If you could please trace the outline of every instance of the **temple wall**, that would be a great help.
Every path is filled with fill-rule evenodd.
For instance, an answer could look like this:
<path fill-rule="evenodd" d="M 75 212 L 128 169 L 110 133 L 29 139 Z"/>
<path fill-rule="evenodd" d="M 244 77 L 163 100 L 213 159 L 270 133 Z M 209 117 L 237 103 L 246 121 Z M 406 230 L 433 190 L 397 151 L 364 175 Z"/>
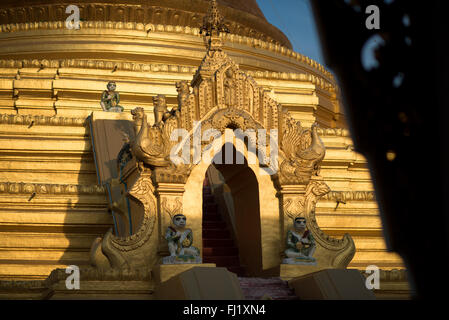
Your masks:
<path fill-rule="evenodd" d="M 34 29 L 0 33 L 0 79 L 0 279 L 44 279 L 53 269 L 71 264 L 88 265 L 90 245 L 96 237 L 104 234 L 112 225 L 105 190 L 98 186 L 87 117 L 93 111 L 100 111 L 100 96 L 108 81 L 115 80 L 126 113 L 139 105 L 147 111 L 149 123 L 153 123 L 152 96 L 165 93 L 169 109 L 177 103 L 176 81 L 191 79 L 204 54 L 202 39 L 186 29 L 167 31 L 162 27 L 148 36 L 144 30 L 112 28 L 103 30 L 87 27 L 79 31 L 80 41 L 84 42 L 77 53 L 73 51 L 73 44 L 59 45 L 57 39 L 67 39 L 61 30 Z M 373 194 L 373 189 L 365 159 L 353 151 L 352 142 L 346 131 L 338 129 L 345 126 L 344 117 L 329 73 L 308 58 L 281 47 L 229 34 L 224 49 L 258 84 L 267 88 L 279 103 L 307 127 L 317 121 L 323 129 L 319 132 L 328 150 L 320 171 L 332 192 L 317 203 L 317 220 L 322 229 L 328 234 L 340 237 L 346 232 L 351 234 L 358 250 L 349 267 L 364 269 L 366 265 L 375 264 L 384 269 L 403 268 L 401 258 L 386 252 L 378 210 Z M 112 46 L 118 38 L 124 41 L 123 46 L 109 50 L 107 59 L 94 42 L 102 39 Z M 42 43 L 28 42 L 29 36 L 45 38 Z"/>
<path fill-rule="evenodd" d="M 89 134 L 82 118 L 80 121 L 68 119 L 69 125 L 49 123 L 36 119 L 32 126 L 22 119 L 16 117 L 17 123 L 6 123 L 5 116 L 1 116 L 0 132 L 0 279 L 23 279 L 42 278 L 48 275 L 53 269 L 71 264 L 84 265 L 88 264 L 90 247 L 95 237 L 102 235 L 111 226 L 112 220 L 107 211 L 107 204 L 104 189 L 96 185 L 96 173 L 92 155 Z M 55 118 L 55 123 L 62 118 Z"/>
<path fill-rule="evenodd" d="M 340 237 L 345 233 L 349 233 L 353 238 L 356 248 L 356 253 L 349 267 L 363 269 L 372 264 L 386 270 L 404 267 L 401 258 L 397 254 L 386 252 L 386 246 L 382 231 L 382 225 L 371 179 L 366 160 L 359 154 L 353 151 L 353 145 L 347 130 L 332 130 L 328 129 L 321 137 L 326 147 L 326 155 L 322 163 L 321 174 L 332 191 L 317 202 L 316 211 L 317 221 L 323 231 L 330 235 Z"/>

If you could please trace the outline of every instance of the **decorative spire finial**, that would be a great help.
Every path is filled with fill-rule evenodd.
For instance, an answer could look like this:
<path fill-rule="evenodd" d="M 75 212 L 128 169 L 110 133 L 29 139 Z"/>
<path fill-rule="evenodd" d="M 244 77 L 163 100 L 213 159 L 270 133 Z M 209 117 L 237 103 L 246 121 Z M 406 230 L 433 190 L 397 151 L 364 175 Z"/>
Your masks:
<path fill-rule="evenodd" d="M 216 0 L 210 0 L 210 5 L 207 13 L 203 19 L 203 24 L 200 29 L 200 33 L 206 32 L 205 33 L 206 36 L 216 35 L 217 36 L 222 32 L 229 33 L 230 31 L 228 27 L 224 22 L 224 20 L 219 11 L 217 5 Z"/>

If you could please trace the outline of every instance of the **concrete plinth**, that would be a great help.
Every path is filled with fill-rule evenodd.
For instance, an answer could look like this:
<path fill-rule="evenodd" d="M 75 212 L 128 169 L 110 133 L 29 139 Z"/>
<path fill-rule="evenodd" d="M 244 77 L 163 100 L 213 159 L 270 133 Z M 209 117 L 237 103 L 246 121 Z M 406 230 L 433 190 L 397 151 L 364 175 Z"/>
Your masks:
<path fill-rule="evenodd" d="M 157 265 L 153 267 L 152 274 L 153 278 L 156 283 L 159 284 L 166 281 L 175 276 L 194 267 L 207 267 L 212 268 L 217 266 L 211 263 L 206 264 L 175 264 Z"/>
<path fill-rule="evenodd" d="M 358 270 L 342 269 L 326 269 L 299 277 L 289 281 L 289 286 L 295 290 L 295 294 L 302 300 L 374 300 L 375 298 L 374 293 L 366 288 L 365 283 L 365 279 Z"/>
<path fill-rule="evenodd" d="M 197 266 L 181 273 L 162 283 L 155 288 L 155 299 L 162 300 L 244 300 L 244 296 L 237 276 L 233 273 L 229 272 L 226 268 L 206 267 L 203 264 L 201 268 Z"/>
<path fill-rule="evenodd" d="M 134 281 L 130 280 L 91 280 L 81 281 L 80 290 L 69 290 L 66 288 L 65 279 L 52 286 L 52 294 L 46 299 L 57 300 L 124 300 L 128 299 L 135 300 L 149 300 L 153 299 L 154 283 L 151 281 L 138 280 Z"/>
<path fill-rule="evenodd" d="M 283 280 L 288 280 L 286 281 L 302 276 L 319 271 L 324 269 L 324 268 L 317 265 L 308 265 L 288 264 L 281 264 L 280 267 L 280 278 Z"/>

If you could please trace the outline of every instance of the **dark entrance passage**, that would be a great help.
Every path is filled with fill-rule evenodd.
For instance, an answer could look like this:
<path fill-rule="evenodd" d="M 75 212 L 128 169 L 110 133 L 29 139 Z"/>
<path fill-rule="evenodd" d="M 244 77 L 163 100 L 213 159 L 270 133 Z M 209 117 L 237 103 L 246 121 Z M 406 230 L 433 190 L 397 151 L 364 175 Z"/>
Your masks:
<path fill-rule="evenodd" d="M 252 179 L 253 172 L 249 167 L 242 165 L 216 165 L 215 167 L 224 179 L 225 185 L 217 188 L 209 181 L 207 173 L 203 185 L 203 263 L 214 263 L 219 267 L 225 267 L 231 272 L 236 273 L 239 278 L 240 285 L 246 299 L 255 300 L 265 299 L 282 300 L 296 300 L 297 297 L 287 283 L 278 277 L 261 277 L 261 240 L 259 208 L 258 187 L 256 178 Z M 226 201 L 219 201 L 226 197 L 226 193 L 231 195 L 234 204 L 232 210 L 228 210 Z M 211 192 L 213 188 L 215 195 Z"/>
<path fill-rule="evenodd" d="M 219 153 L 215 155 L 214 160 L 221 158 L 221 164 L 213 163 L 206 174 L 203 189 L 203 261 L 214 263 L 219 267 L 225 267 L 241 276 L 256 276 L 262 273 L 262 258 L 259 189 L 257 178 L 253 171 L 248 165 L 245 157 L 237 152 L 232 144 L 225 144 Z M 225 164 L 226 152 L 232 152 L 232 164 Z M 245 162 L 238 165 L 236 160 L 239 155 Z"/>
<path fill-rule="evenodd" d="M 210 184 L 207 178 L 205 178 L 203 186 L 203 263 L 215 263 L 219 267 L 225 267 L 231 272 L 236 273 L 239 277 L 246 276 L 246 268 L 240 264 L 239 252 L 238 248 L 232 236 L 231 231 L 222 215 L 220 208 L 212 193 Z"/>

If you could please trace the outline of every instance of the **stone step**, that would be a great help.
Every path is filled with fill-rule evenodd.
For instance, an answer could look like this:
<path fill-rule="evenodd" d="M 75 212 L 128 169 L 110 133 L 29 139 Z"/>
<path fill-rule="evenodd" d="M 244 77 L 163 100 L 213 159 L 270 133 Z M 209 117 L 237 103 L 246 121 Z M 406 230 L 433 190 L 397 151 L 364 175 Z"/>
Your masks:
<path fill-rule="evenodd" d="M 267 298 L 274 300 L 299 300 L 299 299 L 296 295 L 292 296 L 280 296 L 272 295 L 269 293 L 265 293 L 262 295 L 252 295 L 248 294 L 247 296 L 244 292 L 245 300 L 260 300 L 263 298 Z"/>
<path fill-rule="evenodd" d="M 203 247 L 203 257 L 208 256 L 229 256 L 238 255 L 238 248 L 234 246 L 231 246 L 227 247 Z"/>
<path fill-rule="evenodd" d="M 238 249 L 235 245 L 226 224 L 218 210 L 219 209 L 217 204 L 206 179 L 203 185 L 203 223 L 202 227 L 203 247 L 203 263 L 215 263 L 219 267 L 225 267 L 231 272 L 235 273 L 241 277 L 246 275 L 246 269 L 240 265 L 238 253 Z"/>
<path fill-rule="evenodd" d="M 288 286 L 288 282 L 284 281 L 279 278 L 255 278 L 239 277 L 239 282 L 246 299 L 249 300 L 259 300 L 264 297 L 268 297 L 274 300 L 298 300 L 297 296 L 294 294 L 294 290 Z"/>
<path fill-rule="evenodd" d="M 203 225 L 202 223 L 203 229 L 223 229 L 227 228 L 227 226 L 225 222 L 223 221 L 203 221 Z"/>
<path fill-rule="evenodd" d="M 202 235 L 203 237 L 203 239 L 230 239 L 230 233 L 228 230 L 224 229 L 203 229 Z"/>
<path fill-rule="evenodd" d="M 248 285 L 253 286 L 268 286 L 266 285 L 273 286 L 288 286 L 288 282 L 283 280 L 279 278 L 264 278 L 250 277 L 246 278 L 242 277 L 243 278 L 239 278 L 240 283 L 243 287 Z"/>
<path fill-rule="evenodd" d="M 233 255 L 235 256 L 209 256 L 203 257 L 203 263 L 215 263 L 217 267 L 227 267 L 240 266 L 239 256 Z"/>
<path fill-rule="evenodd" d="M 211 194 L 203 194 L 203 204 L 213 204 L 215 203 L 215 199 L 213 195 Z"/>
<path fill-rule="evenodd" d="M 221 215 L 216 213 L 208 213 L 203 215 L 203 222 L 216 221 L 223 221 Z"/>
<path fill-rule="evenodd" d="M 218 211 L 218 205 L 215 203 L 208 203 L 203 205 L 203 215 L 206 214 L 217 213 Z"/>
<path fill-rule="evenodd" d="M 210 238 L 212 239 L 203 239 L 203 247 L 233 247 L 234 245 L 234 243 L 232 239 L 214 239 Z"/>

